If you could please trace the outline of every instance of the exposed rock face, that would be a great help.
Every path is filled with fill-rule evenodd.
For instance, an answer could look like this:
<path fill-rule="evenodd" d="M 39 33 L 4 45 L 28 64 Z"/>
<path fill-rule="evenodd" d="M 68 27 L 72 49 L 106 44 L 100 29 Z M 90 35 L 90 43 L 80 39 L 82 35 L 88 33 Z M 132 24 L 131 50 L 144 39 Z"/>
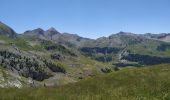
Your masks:
<path fill-rule="evenodd" d="M 0 68 L 0 86 L 1 88 L 8 87 L 15 87 L 19 88 L 23 87 L 23 83 L 21 81 L 21 77 L 16 73 L 11 72 Z M 23 79 L 22 81 L 24 81 Z"/>
<path fill-rule="evenodd" d="M 14 38 L 18 35 L 16 33 L 13 29 L 1 22 L 0 23 L 0 35 L 8 36 L 9 37 Z"/>
<path fill-rule="evenodd" d="M 161 40 L 166 42 L 170 42 L 170 33 L 169 35 L 163 38 L 161 38 Z"/>
<path fill-rule="evenodd" d="M 64 58 L 65 57 L 58 53 L 55 54 L 52 54 L 51 57 L 53 59 L 59 60 L 63 60 Z"/>
<path fill-rule="evenodd" d="M 2 67 L 13 71 L 14 70 L 15 70 L 22 76 L 27 78 L 30 77 L 35 80 L 42 81 L 45 79 L 49 78 L 49 77 L 53 76 L 52 73 L 53 69 L 56 69 L 53 71 L 57 72 L 61 72 L 65 73 L 65 69 L 59 67 L 62 67 L 59 65 L 53 64 L 52 62 L 48 62 L 48 61 L 44 59 L 40 59 L 31 57 L 26 57 L 26 55 L 24 54 L 18 54 L 6 51 L 0 51 L 0 66 L 2 66 Z"/>
<path fill-rule="evenodd" d="M 46 38 L 52 40 L 54 40 L 58 38 L 60 34 L 55 28 L 51 27 L 52 28 L 48 29 L 45 33 Z"/>

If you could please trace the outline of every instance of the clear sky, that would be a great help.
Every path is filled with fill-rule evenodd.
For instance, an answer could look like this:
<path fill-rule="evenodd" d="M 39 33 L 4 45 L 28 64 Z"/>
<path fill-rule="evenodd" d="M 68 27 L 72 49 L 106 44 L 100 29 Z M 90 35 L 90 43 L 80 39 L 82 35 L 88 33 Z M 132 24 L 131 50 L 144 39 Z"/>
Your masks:
<path fill-rule="evenodd" d="M 47 29 L 51 27 L 55 27 L 58 31 L 63 32 L 67 32 L 80 35 L 81 36 L 91 38 L 95 38 L 103 36 L 107 36 L 111 34 L 121 31 L 139 33 L 143 33 L 150 32 L 155 33 L 166 32 L 170 32 L 170 0 L 0 0 L 0 21 L 4 22 L 13 28 L 16 32 L 21 33 L 27 30 L 35 29 L 39 27 L 45 29 Z"/>

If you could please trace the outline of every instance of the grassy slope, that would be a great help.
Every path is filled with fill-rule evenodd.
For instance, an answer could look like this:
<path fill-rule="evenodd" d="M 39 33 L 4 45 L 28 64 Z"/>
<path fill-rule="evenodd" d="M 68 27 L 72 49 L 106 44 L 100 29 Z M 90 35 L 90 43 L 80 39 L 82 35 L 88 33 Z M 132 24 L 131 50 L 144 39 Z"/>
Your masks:
<path fill-rule="evenodd" d="M 2 30 L 4 32 L 9 32 L 10 34 L 11 30 L 10 27 L 7 26 L 7 25 L 0 23 L 0 30 Z"/>
<path fill-rule="evenodd" d="M 0 92 L 0 99 L 3 100 L 34 100 L 40 100 L 38 99 L 45 100 L 97 100 L 169 100 L 170 98 L 170 69 L 169 65 L 157 65 L 157 66 L 146 68 L 138 68 L 124 69 L 120 71 L 114 72 L 110 74 L 96 77 L 84 80 L 79 82 L 66 85 L 58 87 L 42 88 L 38 88 L 12 89 L 1 89 Z"/>
<path fill-rule="evenodd" d="M 146 41 L 143 43 L 132 45 L 131 44 L 128 48 L 129 51 L 130 49 L 131 53 L 134 53 L 144 55 L 156 56 L 163 57 L 169 57 L 170 55 L 170 49 L 169 49 L 165 51 L 159 51 L 157 50 L 157 46 L 159 46 L 162 42 L 162 44 L 166 44 L 164 42 L 154 41 Z"/>
<path fill-rule="evenodd" d="M 66 81 L 70 82 L 70 79 L 74 79 L 74 80 L 78 81 L 79 79 L 79 77 L 83 77 L 83 78 L 88 76 L 92 74 L 95 75 L 99 73 L 101 73 L 100 70 L 100 68 L 110 67 L 110 65 L 95 61 L 96 60 L 91 60 L 90 58 L 84 57 L 85 56 L 79 54 L 78 57 L 71 57 L 66 54 L 66 59 L 60 61 L 56 60 L 52 60 L 50 54 L 51 56 L 51 52 L 47 51 L 43 46 L 44 45 L 41 45 L 39 41 L 26 39 L 24 38 L 19 38 L 15 39 L 9 38 L 5 36 L 0 36 L 0 48 L 1 46 L 0 50 L 3 49 L 14 46 L 14 45 L 20 50 L 28 52 L 28 51 L 34 54 L 47 59 L 52 61 L 53 62 L 57 64 L 59 63 L 62 64 L 67 71 L 68 76 L 69 79 L 63 80 L 63 78 L 61 78 L 61 84 L 63 83 L 62 81 Z M 80 65 L 76 67 L 70 67 L 70 65 Z M 99 64 L 102 67 L 98 67 Z M 34 43 L 34 45 L 30 45 L 33 43 Z M 62 53 L 61 54 L 62 56 Z"/>
<path fill-rule="evenodd" d="M 25 51 L 30 50 L 35 49 L 29 45 L 28 42 L 27 42 L 23 39 L 18 38 L 16 39 L 9 38 L 5 36 L 0 36 L 0 40 L 4 42 L 3 45 L 5 46 L 9 46 L 14 45 L 18 47 L 18 48 L 22 50 L 27 50 Z"/>

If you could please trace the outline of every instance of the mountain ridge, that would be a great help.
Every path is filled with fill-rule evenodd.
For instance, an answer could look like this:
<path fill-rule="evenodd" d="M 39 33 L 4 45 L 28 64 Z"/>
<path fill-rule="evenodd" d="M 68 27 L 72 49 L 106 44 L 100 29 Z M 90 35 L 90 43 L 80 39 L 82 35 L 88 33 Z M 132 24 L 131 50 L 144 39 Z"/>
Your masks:
<path fill-rule="evenodd" d="M 12 38 L 16 38 L 17 33 L 11 28 L 7 25 L 3 23 L 0 21 L 0 35 L 4 35 Z"/>
<path fill-rule="evenodd" d="M 101 37 L 97 39 L 84 38 L 76 34 L 64 33 L 59 32 L 54 28 L 52 27 L 46 30 L 39 28 L 31 30 L 26 31 L 22 34 L 15 33 L 17 37 L 11 37 L 14 35 L 4 31 L 2 35 L 0 35 L 0 64 L 2 72 L 9 74 L 8 76 L 9 78 L 4 81 L 0 82 L 0 84 L 7 84 L 6 81 L 9 81 L 15 84 L 1 85 L 5 87 L 16 86 L 20 87 L 29 86 L 42 86 L 44 85 L 49 86 L 60 85 L 79 81 L 82 79 L 89 77 L 93 77 L 99 74 L 104 74 L 109 73 L 115 70 L 121 69 L 125 67 L 139 67 L 149 65 L 161 64 L 161 62 L 170 63 L 170 43 L 157 39 L 158 35 L 146 34 L 137 34 L 129 32 L 119 32 L 111 35 L 107 37 Z M 169 36 L 168 33 L 159 35 L 159 37 L 161 36 L 165 37 Z M 12 77 L 13 74 L 17 75 L 19 77 Z M 14 78 L 16 80 L 7 80 Z M 6 25 L 7 28 L 13 29 Z M 2 74 L 2 78 L 6 79 L 5 78 Z M 8 73 L 12 73 L 12 75 Z"/>
<path fill-rule="evenodd" d="M 92 39 L 84 37 L 82 37 L 76 34 L 66 33 L 66 32 L 62 33 L 61 33 L 54 28 L 55 27 L 50 27 L 49 29 L 45 30 L 44 30 L 41 28 L 37 28 L 32 30 L 28 30 L 20 34 L 21 35 L 29 35 L 27 36 L 36 35 L 34 36 L 38 35 L 42 35 L 42 36 L 46 35 L 46 36 L 50 35 L 52 36 L 58 34 L 63 34 L 61 35 L 65 34 L 65 33 L 69 35 L 69 36 L 73 35 L 74 37 L 85 38 L 83 39 L 97 40 L 103 37 L 100 37 L 96 39 Z M 155 34 L 151 33 L 137 34 L 130 32 L 125 32 L 121 31 L 119 32 L 114 34 L 114 33 L 110 35 L 107 37 L 105 38 L 111 37 L 115 35 L 125 35 L 129 36 L 127 35 L 132 36 L 137 35 L 143 37 L 149 38 L 150 39 L 154 39 L 166 42 L 170 42 L 170 33 L 161 33 Z M 11 28 L 7 25 L 6 25 L 0 21 L 0 34 L 3 35 L 3 34 L 8 36 L 11 37 L 15 37 L 19 34 L 17 33 Z M 47 38 L 51 39 L 50 37 Z M 7 34 L 4 34 L 5 33 Z"/>

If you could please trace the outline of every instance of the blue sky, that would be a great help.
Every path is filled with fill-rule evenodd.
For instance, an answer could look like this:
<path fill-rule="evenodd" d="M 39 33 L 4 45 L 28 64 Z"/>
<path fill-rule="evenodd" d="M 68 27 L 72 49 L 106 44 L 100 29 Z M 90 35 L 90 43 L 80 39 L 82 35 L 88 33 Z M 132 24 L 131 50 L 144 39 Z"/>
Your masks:
<path fill-rule="evenodd" d="M 34 29 L 40 27 L 44 29 L 47 29 L 51 27 L 55 27 L 58 31 L 63 32 L 67 32 L 80 35 L 81 36 L 91 38 L 97 38 L 103 36 L 107 36 L 111 34 L 121 31 L 138 33 L 140 34 L 148 32 L 156 33 L 165 32 L 170 32 L 170 0 L 0 0 L 0 21 L 4 22 L 13 28 L 16 32 L 21 33 L 27 30 Z"/>

